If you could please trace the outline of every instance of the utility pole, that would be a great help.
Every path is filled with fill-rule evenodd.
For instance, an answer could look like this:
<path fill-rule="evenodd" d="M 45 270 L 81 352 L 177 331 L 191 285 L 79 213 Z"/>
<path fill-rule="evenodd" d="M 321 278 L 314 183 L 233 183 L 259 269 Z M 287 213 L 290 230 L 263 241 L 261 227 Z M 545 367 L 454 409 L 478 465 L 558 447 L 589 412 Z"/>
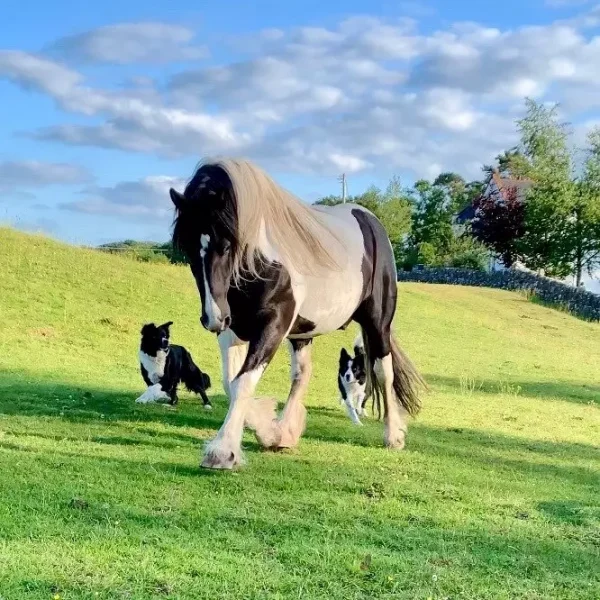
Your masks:
<path fill-rule="evenodd" d="M 346 180 L 346 176 L 344 172 L 338 179 L 342 184 L 342 198 L 344 204 L 346 201 L 347 191 Z"/>

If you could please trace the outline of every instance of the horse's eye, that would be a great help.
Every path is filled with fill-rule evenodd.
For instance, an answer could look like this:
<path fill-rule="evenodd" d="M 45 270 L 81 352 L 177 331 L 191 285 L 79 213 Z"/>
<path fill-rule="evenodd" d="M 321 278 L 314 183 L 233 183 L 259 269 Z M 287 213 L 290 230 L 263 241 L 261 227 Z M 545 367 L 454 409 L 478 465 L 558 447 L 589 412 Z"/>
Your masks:
<path fill-rule="evenodd" d="M 224 242 L 222 248 L 223 254 L 227 254 L 229 253 L 231 248 L 231 244 L 228 242 Z"/>

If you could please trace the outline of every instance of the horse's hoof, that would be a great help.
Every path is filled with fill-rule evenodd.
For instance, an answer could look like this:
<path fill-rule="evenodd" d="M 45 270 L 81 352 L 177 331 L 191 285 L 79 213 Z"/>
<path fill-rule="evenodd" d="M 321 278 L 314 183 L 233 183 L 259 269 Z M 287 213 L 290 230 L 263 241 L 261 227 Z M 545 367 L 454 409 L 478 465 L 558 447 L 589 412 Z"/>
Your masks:
<path fill-rule="evenodd" d="M 231 470 L 243 463 L 242 459 L 241 450 L 235 450 L 227 445 L 215 445 L 209 444 L 207 448 L 201 464 L 201 468 L 224 470 Z"/>
<path fill-rule="evenodd" d="M 390 436 L 386 436 L 385 441 L 385 445 L 388 449 L 401 450 L 405 447 L 405 436 L 404 432 L 399 432 Z"/>

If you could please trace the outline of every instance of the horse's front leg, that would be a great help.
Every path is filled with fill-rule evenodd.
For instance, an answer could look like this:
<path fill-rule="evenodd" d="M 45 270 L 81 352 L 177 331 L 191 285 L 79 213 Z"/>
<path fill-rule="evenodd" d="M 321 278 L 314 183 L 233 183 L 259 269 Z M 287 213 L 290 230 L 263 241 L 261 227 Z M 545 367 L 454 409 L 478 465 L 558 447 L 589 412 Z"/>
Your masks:
<path fill-rule="evenodd" d="M 312 360 L 311 356 L 312 344 L 312 339 L 306 340 L 290 340 L 291 366 L 291 389 L 279 423 L 281 435 L 278 445 L 279 448 L 288 448 L 296 446 L 305 429 L 306 419 L 306 409 L 302 403 L 307 392 L 312 373 Z"/>
<path fill-rule="evenodd" d="M 306 340 L 290 340 L 291 368 L 291 388 L 285 405 L 280 418 L 276 417 L 276 400 L 266 399 L 257 400 L 248 415 L 247 422 L 248 426 L 254 430 L 258 441 L 265 448 L 273 449 L 280 448 L 289 448 L 297 445 L 305 427 L 306 417 L 306 410 L 303 404 L 303 400 L 306 394 L 312 371 L 311 353 L 312 343 L 311 338 Z"/>
<path fill-rule="evenodd" d="M 218 341 L 221 355 L 223 387 L 229 401 L 231 398 L 230 384 L 241 371 L 245 359 L 247 355 L 248 347 L 247 343 L 242 341 L 229 329 L 218 335 Z"/>
<path fill-rule="evenodd" d="M 231 469 L 243 462 L 241 447 L 241 442 L 246 419 L 252 407 L 254 392 L 263 373 L 275 354 L 277 349 L 283 338 L 285 331 L 281 333 L 277 323 L 273 323 L 260 333 L 258 339 L 250 341 L 247 356 L 239 373 L 229 384 L 230 403 L 227 415 L 216 437 L 207 444 L 201 465 L 208 468 L 219 469 Z"/>

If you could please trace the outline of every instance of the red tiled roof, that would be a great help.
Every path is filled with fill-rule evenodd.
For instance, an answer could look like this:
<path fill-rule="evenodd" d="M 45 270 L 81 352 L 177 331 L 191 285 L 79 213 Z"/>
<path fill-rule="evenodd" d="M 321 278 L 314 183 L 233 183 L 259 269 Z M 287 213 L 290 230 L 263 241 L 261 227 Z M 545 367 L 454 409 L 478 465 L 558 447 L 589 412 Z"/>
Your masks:
<path fill-rule="evenodd" d="M 514 188 L 519 189 L 526 189 L 533 185 L 533 181 L 529 179 L 506 178 L 502 177 L 497 173 L 493 173 L 492 177 L 497 186 L 499 190 L 512 189 Z"/>

